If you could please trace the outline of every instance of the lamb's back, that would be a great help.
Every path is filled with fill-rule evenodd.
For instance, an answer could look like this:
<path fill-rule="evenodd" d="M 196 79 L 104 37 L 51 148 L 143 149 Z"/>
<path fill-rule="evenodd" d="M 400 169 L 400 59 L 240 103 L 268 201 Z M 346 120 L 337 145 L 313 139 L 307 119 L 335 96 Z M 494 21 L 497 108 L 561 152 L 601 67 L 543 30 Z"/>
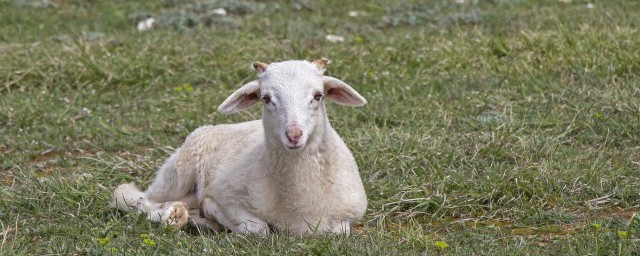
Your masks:
<path fill-rule="evenodd" d="M 177 151 L 178 156 L 177 163 L 177 172 L 184 172 L 191 168 L 195 168 L 196 171 L 209 170 L 214 170 L 225 162 L 232 161 L 244 152 L 264 140 L 264 132 L 261 120 L 254 120 L 254 121 L 232 124 L 227 124 L 203 126 L 198 128 L 189 134 L 182 146 Z"/>

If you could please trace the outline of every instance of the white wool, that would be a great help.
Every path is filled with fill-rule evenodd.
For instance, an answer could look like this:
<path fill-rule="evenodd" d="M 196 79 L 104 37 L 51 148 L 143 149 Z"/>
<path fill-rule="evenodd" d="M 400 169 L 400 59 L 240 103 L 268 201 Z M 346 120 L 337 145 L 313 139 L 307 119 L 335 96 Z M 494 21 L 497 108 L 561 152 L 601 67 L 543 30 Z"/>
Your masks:
<path fill-rule="evenodd" d="M 137 190 L 133 184 L 123 184 L 114 191 L 112 207 L 127 211 L 136 209 L 149 214 L 150 220 L 179 227 L 184 226 L 189 216 L 197 224 L 219 229 L 218 223 L 234 232 L 267 234 L 270 226 L 302 235 L 329 233 L 349 233 L 351 224 L 362 217 L 366 209 L 367 201 L 356 163 L 350 151 L 331 125 L 327 117 L 324 100 L 329 99 L 343 105 L 360 106 L 366 104 L 366 100 L 350 87 L 338 79 L 322 75 L 328 60 L 323 59 L 314 62 L 302 61 L 289 61 L 267 64 L 257 62 L 254 66 L 260 73 L 257 80 L 248 83 L 235 92 L 221 104 L 218 110 L 224 113 L 234 113 L 248 108 L 259 101 L 263 104 L 262 119 L 243 123 L 200 127 L 189 135 L 184 143 L 161 167 L 154 181 L 144 194 Z"/>

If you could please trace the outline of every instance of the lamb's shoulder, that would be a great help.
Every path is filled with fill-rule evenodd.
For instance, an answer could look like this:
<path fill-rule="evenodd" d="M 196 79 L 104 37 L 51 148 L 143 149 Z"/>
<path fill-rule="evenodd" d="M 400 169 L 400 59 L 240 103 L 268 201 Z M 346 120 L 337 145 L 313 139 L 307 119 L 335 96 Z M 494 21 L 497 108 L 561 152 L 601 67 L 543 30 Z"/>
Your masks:
<path fill-rule="evenodd" d="M 267 199 L 262 198 L 270 188 L 265 184 L 267 172 L 266 168 L 264 131 L 261 120 L 246 123 L 226 125 L 221 133 L 215 132 L 220 138 L 216 149 L 209 150 L 208 163 L 207 169 L 208 175 L 207 179 L 211 182 L 211 187 L 207 188 L 207 192 L 218 201 L 231 200 L 240 203 L 249 208 L 255 208 L 255 206 L 250 206 L 255 202 L 260 202 Z M 217 149 L 219 147 L 225 150 Z"/>
<path fill-rule="evenodd" d="M 235 159 L 229 161 L 225 161 L 219 168 L 218 173 L 211 184 L 206 191 L 219 205 L 223 205 L 228 208 L 238 208 L 243 209 L 260 219 L 268 221 L 272 215 L 272 213 L 278 209 L 278 205 L 276 195 L 276 187 L 268 181 L 268 172 L 264 154 L 265 148 L 263 140 L 262 142 L 251 145 L 244 151 L 239 152 Z"/>

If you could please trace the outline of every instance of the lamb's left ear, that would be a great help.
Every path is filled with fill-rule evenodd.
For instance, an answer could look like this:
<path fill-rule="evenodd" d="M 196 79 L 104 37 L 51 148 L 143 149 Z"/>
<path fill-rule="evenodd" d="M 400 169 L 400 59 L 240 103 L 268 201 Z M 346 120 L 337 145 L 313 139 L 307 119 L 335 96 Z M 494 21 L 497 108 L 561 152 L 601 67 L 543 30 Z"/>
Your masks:
<path fill-rule="evenodd" d="M 218 111 L 224 114 L 230 114 L 239 112 L 247 109 L 259 100 L 259 84 L 258 80 L 254 80 L 244 85 L 233 93 L 218 107 Z"/>
<path fill-rule="evenodd" d="M 338 104 L 348 106 L 362 106 L 367 103 L 366 99 L 363 97 L 356 91 L 348 85 L 342 81 L 336 78 L 328 76 L 323 76 L 322 78 L 324 89 L 325 97 L 332 100 Z"/>

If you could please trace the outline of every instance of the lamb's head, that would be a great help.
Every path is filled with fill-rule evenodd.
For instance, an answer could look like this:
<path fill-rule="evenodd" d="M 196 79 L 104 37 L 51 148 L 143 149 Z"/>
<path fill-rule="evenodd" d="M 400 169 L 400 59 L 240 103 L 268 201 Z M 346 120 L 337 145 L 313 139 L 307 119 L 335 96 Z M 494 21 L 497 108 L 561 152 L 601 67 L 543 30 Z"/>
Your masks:
<path fill-rule="evenodd" d="M 244 85 L 225 100 L 218 108 L 219 112 L 227 114 L 234 113 L 247 109 L 255 103 L 261 101 L 263 102 L 263 121 L 266 135 L 279 140 L 286 149 L 293 150 L 299 150 L 305 146 L 319 125 L 323 125 L 327 122 L 324 102 L 325 98 L 333 101 L 341 105 L 354 106 L 362 106 L 366 104 L 366 100 L 357 92 L 344 82 L 336 78 L 323 75 L 325 66 L 329 61 L 323 58 L 312 62 L 304 61 L 289 61 L 267 64 L 259 62 L 255 62 L 252 67 L 258 71 L 258 79 Z"/>

